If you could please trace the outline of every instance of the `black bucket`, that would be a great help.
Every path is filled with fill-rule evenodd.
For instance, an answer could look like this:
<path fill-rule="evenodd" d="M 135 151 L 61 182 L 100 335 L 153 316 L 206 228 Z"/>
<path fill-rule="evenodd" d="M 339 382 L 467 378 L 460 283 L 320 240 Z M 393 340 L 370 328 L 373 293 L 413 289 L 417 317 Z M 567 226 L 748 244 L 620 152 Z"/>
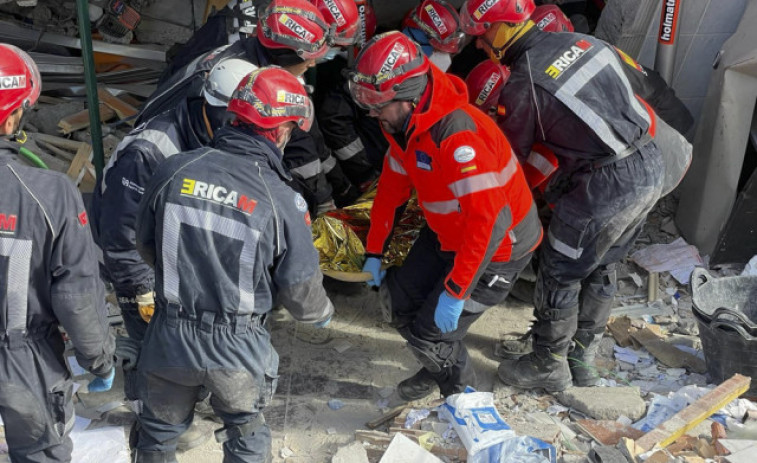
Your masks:
<path fill-rule="evenodd" d="M 708 373 L 714 382 L 720 383 L 737 373 L 752 377 L 752 383 L 747 395 L 757 397 L 757 276 L 742 276 L 714 278 L 704 269 L 695 269 L 691 277 L 693 312 L 697 320 L 707 366 Z"/>

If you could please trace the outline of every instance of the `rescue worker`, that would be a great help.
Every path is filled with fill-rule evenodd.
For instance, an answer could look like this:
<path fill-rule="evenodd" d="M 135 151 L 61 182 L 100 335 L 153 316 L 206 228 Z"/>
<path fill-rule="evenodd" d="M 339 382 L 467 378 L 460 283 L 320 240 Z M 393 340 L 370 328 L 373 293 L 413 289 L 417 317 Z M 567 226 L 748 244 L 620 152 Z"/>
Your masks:
<path fill-rule="evenodd" d="M 628 252 L 642 226 L 647 214 L 661 195 L 664 166 L 660 151 L 652 140 L 654 114 L 644 101 L 637 98 L 614 49 L 598 39 L 575 33 L 547 33 L 539 30 L 529 18 L 534 10 L 533 0 L 467 0 L 461 8 L 461 20 L 466 33 L 478 36 L 477 43 L 493 60 L 509 66 L 512 73 L 499 102 L 507 109 L 498 122 L 520 158 L 525 159 L 536 142 L 542 143 L 558 157 L 560 168 L 547 187 L 544 199 L 554 207 L 548 230 L 548 237 L 539 254 L 535 298 L 534 351 L 515 360 L 503 360 L 498 371 L 500 379 L 507 384 L 523 388 L 543 388 L 549 391 L 561 391 L 573 383 L 583 386 L 596 384 L 597 376 L 592 364 L 607 321 L 616 289 L 615 266 Z M 568 352 L 572 342 L 576 344 L 568 362 Z"/>
<path fill-rule="evenodd" d="M 260 15 L 256 35 L 239 41 L 200 56 L 165 81 L 149 98 L 138 115 L 137 124 L 175 106 L 182 100 L 194 96 L 199 96 L 207 73 L 217 62 L 231 58 L 244 59 L 259 67 L 275 64 L 285 68 L 296 76 L 301 76 L 328 52 L 330 27 L 316 7 L 306 0 L 274 0 Z M 284 165 L 291 171 L 298 190 L 307 200 L 312 213 L 334 209 L 334 200 L 349 202 L 359 194 L 351 190 L 349 182 L 320 138 L 320 132 L 315 128 L 310 134 L 296 129 L 285 152 Z"/>
<path fill-rule="evenodd" d="M 438 384 L 443 396 L 461 392 L 468 386 L 477 387 L 476 375 L 463 340 L 470 326 L 488 307 L 502 302 L 541 239 L 541 229 L 534 204 L 523 174 L 507 140 L 493 121 L 469 104 L 463 81 L 442 71 L 430 62 L 415 43 L 403 34 L 395 31 L 376 36 L 363 48 L 349 77 L 349 89 L 355 101 L 377 118 L 390 145 L 371 212 L 371 224 L 366 243 L 366 260 L 363 270 L 372 274 L 371 286 L 381 286 L 390 301 L 393 323 L 423 367 L 417 373 L 399 384 L 398 395 L 405 400 L 415 400 L 430 394 Z M 385 271 L 379 268 L 398 213 L 409 198 L 414 188 L 428 225 L 421 232 L 402 266 Z"/>
<path fill-rule="evenodd" d="M 353 183 L 365 188 L 374 180 L 381 169 L 384 155 L 388 147 L 375 120 L 367 118 L 365 112 L 356 107 L 344 85 L 333 85 L 318 107 L 318 116 L 326 141 L 343 164 L 347 160 L 356 167 L 344 168 Z M 449 68 L 453 56 L 459 52 L 465 36 L 460 28 L 459 13 L 445 0 L 423 0 L 420 4 L 407 12 L 402 23 L 402 32 L 421 46 L 423 53 L 444 72 Z"/>
<path fill-rule="evenodd" d="M 624 63 L 623 69 L 635 92 L 654 109 L 655 113 L 669 125 L 684 136 L 688 134 L 694 123 L 693 117 L 683 102 L 676 96 L 674 91 L 656 71 L 640 64 L 620 49 L 614 47 L 616 52 Z M 536 6 L 531 18 L 539 29 L 548 32 L 574 32 L 574 26 L 558 6 L 552 5 Z"/>
<path fill-rule="evenodd" d="M 135 462 L 177 462 L 174 454 L 177 438 L 191 424 L 196 397 L 200 386 L 212 392 L 210 403 L 225 425 L 215 436 L 223 444 L 224 461 L 270 462 L 271 436 L 262 413 L 276 389 L 278 358 L 263 322 L 274 304 L 283 304 L 295 319 L 322 327 L 329 323 L 334 309 L 322 286 L 322 278 L 309 227 L 310 216 L 303 198 L 284 183 L 289 175 L 281 163 L 281 151 L 295 126 L 308 130 L 313 116 L 311 102 L 299 80 L 280 67 L 258 69 L 242 79 L 228 106 L 235 117 L 233 124 L 217 131 L 212 146 L 175 155 L 159 166 L 146 190 L 137 221 L 137 243 L 144 260 L 156 268 L 156 309 L 146 334 L 139 363 L 139 394 L 143 404 Z"/>
<path fill-rule="evenodd" d="M 0 199 L 0 340 L 0 416 L 5 424 L 5 433 L 10 459 L 13 463 L 40 462 L 67 462 L 71 461 L 72 443 L 69 434 L 74 425 L 73 380 L 64 357 L 65 345 L 58 326 L 63 327 L 73 344 L 78 364 L 97 376 L 89 385 L 90 392 L 110 390 L 115 372 L 113 365 L 114 343 L 109 331 L 103 286 L 98 276 L 96 254 L 81 196 L 69 179 L 60 173 L 33 168 L 17 162 L 18 148 L 15 138 L 20 132 L 24 115 L 36 102 L 41 90 L 40 73 L 28 54 L 12 45 L 0 44 L 0 181 L 4 187 Z"/>
<path fill-rule="evenodd" d="M 182 101 L 174 110 L 167 111 L 132 130 L 116 148 L 97 183 L 92 196 L 92 227 L 96 241 L 103 253 L 104 273 L 113 285 L 128 337 L 116 339 L 120 349 L 132 351 L 129 361 L 123 364 L 125 395 L 129 400 L 136 400 L 136 373 L 134 369 L 147 326 L 154 309 L 154 272 L 137 252 L 135 230 L 138 207 L 147 185 L 158 165 L 175 154 L 210 145 L 214 134 L 228 120 L 227 103 L 239 81 L 257 67 L 246 61 L 232 58 L 216 64 L 207 76 L 201 96 Z M 183 434 L 178 445 L 179 450 L 184 451 L 203 443 L 209 437 L 196 426 L 192 426 L 191 431 Z"/>

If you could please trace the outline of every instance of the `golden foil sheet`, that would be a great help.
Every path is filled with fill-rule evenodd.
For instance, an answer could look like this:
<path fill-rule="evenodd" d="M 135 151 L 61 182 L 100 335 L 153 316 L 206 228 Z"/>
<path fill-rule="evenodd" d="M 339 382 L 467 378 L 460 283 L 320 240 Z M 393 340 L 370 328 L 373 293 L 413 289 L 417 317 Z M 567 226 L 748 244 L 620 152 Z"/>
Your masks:
<path fill-rule="evenodd" d="M 360 272 L 364 261 L 365 243 L 370 224 L 370 213 L 376 193 L 375 187 L 359 198 L 355 204 L 328 213 L 316 219 L 312 225 L 314 244 L 319 253 L 321 270 L 353 272 Z M 421 210 L 417 203 L 417 199 L 414 194 L 408 202 L 400 220 L 393 231 L 392 239 L 382 261 L 385 266 L 402 265 L 420 230 L 426 223 Z"/>

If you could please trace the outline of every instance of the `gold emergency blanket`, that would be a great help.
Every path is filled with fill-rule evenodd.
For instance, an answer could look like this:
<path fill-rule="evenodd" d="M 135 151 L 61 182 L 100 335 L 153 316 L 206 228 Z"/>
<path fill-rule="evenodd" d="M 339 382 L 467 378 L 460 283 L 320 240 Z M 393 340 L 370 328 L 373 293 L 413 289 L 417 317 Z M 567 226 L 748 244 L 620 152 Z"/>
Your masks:
<path fill-rule="evenodd" d="M 355 204 L 328 213 L 313 221 L 312 228 L 314 244 L 319 253 L 321 269 L 325 271 L 352 272 L 361 272 L 364 260 L 364 245 L 370 224 L 370 213 L 376 193 L 375 186 L 359 198 Z M 413 194 L 401 218 L 394 230 L 392 239 L 383 260 L 384 266 L 401 265 L 425 222 L 422 211 L 417 203 L 417 198 Z"/>

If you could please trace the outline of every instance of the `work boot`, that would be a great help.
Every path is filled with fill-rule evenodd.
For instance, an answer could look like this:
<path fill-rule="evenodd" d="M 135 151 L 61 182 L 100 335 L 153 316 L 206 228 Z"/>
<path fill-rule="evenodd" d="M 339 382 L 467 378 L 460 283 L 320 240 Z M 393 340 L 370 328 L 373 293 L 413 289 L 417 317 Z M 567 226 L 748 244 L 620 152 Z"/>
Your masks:
<path fill-rule="evenodd" d="M 437 383 L 431 374 L 424 367 L 413 376 L 402 381 L 398 384 L 397 391 L 399 398 L 408 402 L 421 399 L 432 393 L 437 386 Z"/>
<path fill-rule="evenodd" d="M 502 382 L 508 385 L 524 389 L 542 388 L 549 392 L 556 392 L 563 391 L 571 385 L 571 375 L 566 356 L 551 352 L 548 348 L 536 347 L 532 353 L 513 360 L 503 360 L 498 369 L 498 375 Z"/>
<path fill-rule="evenodd" d="M 197 447 L 201 445 L 209 439 L 211 434 L 208 432 L 201 429 L 194 420 L 189 428 L 178 438 L 177 447 L 176 446 L 178 452 L 183 452 Z"/>
<path fill-rule="evenodd" d="M 533 338 L 530 331 L 519 337 L 515 338 L 502 339 L 497 347 L 495 354 L 498 357 L 505 359 L 516 359 L 533 352 Z"/>
<path fill-rule="evenodd" d="M 568 361 L 574 385 L 581 387 L 586 387 L 595 386 L 599 379 L 594 361 L 603 335 L 590 333 L 584 330 L 578 330 L 574 338 L 575 347 L 568 355 Z"/>

